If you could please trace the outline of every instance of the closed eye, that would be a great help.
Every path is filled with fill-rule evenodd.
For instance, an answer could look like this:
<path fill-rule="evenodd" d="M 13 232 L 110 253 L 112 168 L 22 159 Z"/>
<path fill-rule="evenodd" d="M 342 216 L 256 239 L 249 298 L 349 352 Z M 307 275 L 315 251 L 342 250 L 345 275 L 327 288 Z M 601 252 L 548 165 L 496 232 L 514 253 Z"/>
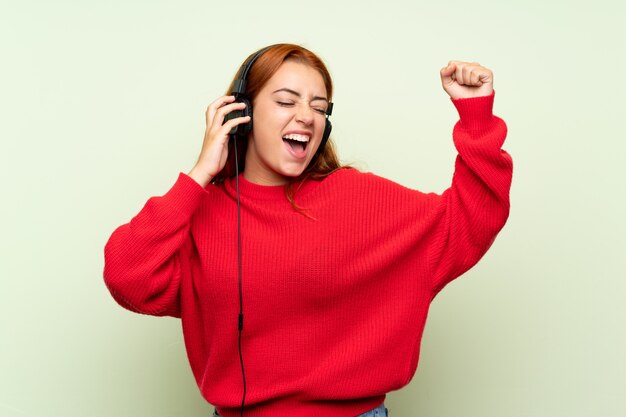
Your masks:
<path fill-rule="evenodd" d="M 286 102 L 276 101 L 277 104 L 282 107 L 291 107 L 295 104 L 294 103 Z M 318 113 L 326 115 L 326 109 L 324 108 L 317 107 L 313 107 L 313 110 Z"/>

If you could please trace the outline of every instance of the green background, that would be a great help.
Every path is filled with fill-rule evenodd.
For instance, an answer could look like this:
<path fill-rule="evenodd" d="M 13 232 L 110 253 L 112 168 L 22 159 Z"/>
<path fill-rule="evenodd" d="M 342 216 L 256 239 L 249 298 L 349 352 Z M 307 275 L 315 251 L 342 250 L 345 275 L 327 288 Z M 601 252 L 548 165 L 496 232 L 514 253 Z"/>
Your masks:
<path fill-rule="evenodd" d="M 184 417 L 209 415 L 212 408 L 202 400 L 188 367 L 179 320 L 131 314 L 115 304 L 102 282 L 103 247 L 114 228 L 130 219 L 150 196 L 164 194 L 181 171 L 189 172 L 201 148 L 205 107 L 225 90 L 243 58 L 259 47 L 276 42 L 299 42 L 325 58 L 336 84 L 333 134 L 343 160 L 420 190 L 442 192 L 450 184 L 455 154 L 450 133 L 457 114 L 440 85 L 439 69 L 452 59 L 477 61 L 493 70 L 497 94 L 495 112 L 509 123 L 507 149 L 515 159 L 511 218 L 488 254 L 474 269 L 445 289 L 434 302 L 425 331 L 420 366 L 411 384 L 386 400 L 392 416 L 466 417 L 626 416 L 625 270 L 626 246 L 625 196 L 626 106 L 625 12 L 619 1 L 483 1 L 479 2 L 357 1 L 40 1 L 1 2 L 0 10 L 0 177 L 2 182 L 0 211 L 0 416 Z"/>

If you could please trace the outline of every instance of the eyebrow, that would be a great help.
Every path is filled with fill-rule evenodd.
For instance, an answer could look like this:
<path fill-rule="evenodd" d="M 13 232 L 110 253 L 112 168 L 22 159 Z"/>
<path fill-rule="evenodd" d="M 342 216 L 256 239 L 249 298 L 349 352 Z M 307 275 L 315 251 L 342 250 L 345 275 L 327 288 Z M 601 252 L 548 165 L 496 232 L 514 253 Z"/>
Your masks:
<path fill-rule="evenodd" d="M 301 98 L 302 96 L 301 94 L 295 91 L 288 88 L 282 88 L 273 92 L 272 94 L 280 92 L 286 92 Z M 319 96 L 314 96 L 311 100 L 311 101 L 322 100 L 328 102 L 328 98 Z"/>

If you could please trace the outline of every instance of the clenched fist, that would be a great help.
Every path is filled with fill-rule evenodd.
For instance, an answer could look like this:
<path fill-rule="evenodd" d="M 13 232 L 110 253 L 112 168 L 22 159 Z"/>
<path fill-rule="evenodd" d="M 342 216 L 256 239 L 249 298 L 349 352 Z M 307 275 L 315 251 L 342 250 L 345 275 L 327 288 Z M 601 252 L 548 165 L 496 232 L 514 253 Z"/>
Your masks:
<path fill-rule="evenodd" d="M 452 99 L 468 98 L 491 95 L 493 91 L 493 73 L 488 69 L 475 62 L 450 61 L 447 66 L 441 69 L 440 74 L 443 88 Z"/>

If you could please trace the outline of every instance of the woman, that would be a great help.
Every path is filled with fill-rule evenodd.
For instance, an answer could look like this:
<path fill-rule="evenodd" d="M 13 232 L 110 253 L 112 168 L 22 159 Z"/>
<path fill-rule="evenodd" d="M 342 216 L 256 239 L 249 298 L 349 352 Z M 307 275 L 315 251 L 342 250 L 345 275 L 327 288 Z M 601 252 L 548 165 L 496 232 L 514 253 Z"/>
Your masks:
<path fill-rule="evenodd" d="M 508 217 L 512 161 L 501 148 L 507 132 L 504 122 L 492 114 L 493 97 L 492 72 L 476 63 L 451 62 L 441 70 L 442 83 L 461 116 L 452 133 L 458 153 L 452 185 L 441 195 L 420 193 L 376 176 L 340 166 L 331 141 L 324 143 L 333 85 L 324 64 L 311 52 L 297 45 L 280 44 L 253 54 L 245 92 L 251 102 L 247 105 L 230 96 L 219 97 L 207 108 L 205 137 L 198 161 L 188 174 L 181 173 L 172 188 L 162 197 L 153 197 L 129 223 L 115 230 L 105 248 L 105 281 L 114 298 L 124 307 L 143 314 L 180 316 L 191 368 L 204 398 L 216 407 L 215 415 L 279 416 L 385 416 L 384 395 L 409 383 L 417 367 L 421 338 L 430 302 L 445 285 L 474 265 L 484 255 Z M 238 115 L 246 106 L 254 108 L 252 129 L 239 144 L 241 176 L 234 178 L 235 156 L 228 132 L 251 121 L 251 117 Z M 241 246 L 239 251 L 237 201 L 240 197 Z M 244 325 L 239 313 L 243 304 Z"/>

